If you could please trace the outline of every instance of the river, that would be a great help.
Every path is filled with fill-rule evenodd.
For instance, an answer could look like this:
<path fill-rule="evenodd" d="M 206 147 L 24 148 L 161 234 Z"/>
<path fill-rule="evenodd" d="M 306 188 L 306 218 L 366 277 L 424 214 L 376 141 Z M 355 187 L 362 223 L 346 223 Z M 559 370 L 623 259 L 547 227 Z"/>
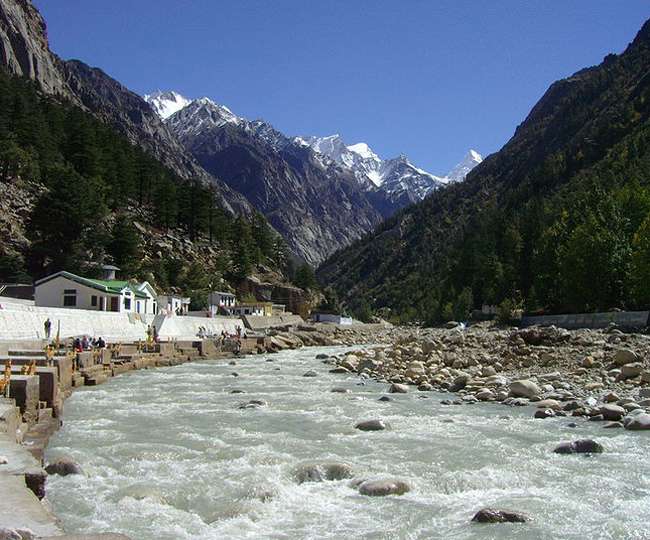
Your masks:
<path fill-rule="evenodd" d="M 317 353 L 335 354 L 344 348 L 312 348 L 238 359 L 235 367 L 226 360 L 206 360 L 175 367 L 135 372 L 115 378 L 100 387 L 79 389 L 66 402 L 63 428 L 51 440 L 47 457 L 70 456 L 84 468 L 85 476 L 49 477 L 46 496 L 68 532 L 123 532 L 135 540 L 298 539 L 473 539 L 502 538 L 525 539 L 587 538 L 650 539 L 650 455 L 648 434 L 602 429 L 602 424 L 577 419 L 578 428 L 568 427 L 573 418 L 532 419 L 532 409 L 490 404 L 443 406 L 439 402 L 450 395 L 413 392 L 391 396 L 392 402 L 379 402 L 388 385 L 327 373 L 330 367 L 315 359 Z M 314 461 L 336 461 L 351 464 L 357 477 L 396 477 L 408 481 L 413 489 L 403 496 L 365 497 L 352 488 L 349 480 L 296 484 L 293 472 L 299 464 Z M 525 524 L 482 525 L 469 522 L 475 512 L 486 505 L 529 513 L 532 520 Z M 593 456 L 560 456 L 551 452 L 560 441 L 592 437 L 605 446 L 605 453 Z M 361 433 L 353 427 L 357 421 L 379 418 L 389 422 L 391 430 Z M 237 405 L 252 399 L 266 400 L 268 407 L 240 410 Z M 318 378 L 302 377 L 307 370 L 317 370 Z M 334 387 L 346 387 L 351 393 L 332 393 Z"/>

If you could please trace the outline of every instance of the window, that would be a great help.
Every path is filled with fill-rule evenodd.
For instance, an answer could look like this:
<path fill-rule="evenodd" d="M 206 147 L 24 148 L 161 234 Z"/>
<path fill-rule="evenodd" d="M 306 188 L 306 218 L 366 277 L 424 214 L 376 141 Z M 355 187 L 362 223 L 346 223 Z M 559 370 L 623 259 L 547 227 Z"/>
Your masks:
<path fill-rule="evenodd" d="M 140 301 L 136 301 L 136 312 L 139 313 L 140 313 L 141 307 L 141 303 Z"/>
<path fill-rule="evenodd" d="M 97 296 L 93 295 L 91 297 L 91 305 L 92 307 L 96 307 L 97 305 L 97 300 L 98 300 Z"/>
<path fill-rule="evenodd" d="M 124 309 L 126 310 L 130 310 L 131 308 L 131 298 L 125 297 L 124 300 Z"/>
<path fill-rule="evenodd" d="M 77 305 L 77 293 L 76 289 L 65 289 L 63 299 L 63 307 L 73 307 Z"/>

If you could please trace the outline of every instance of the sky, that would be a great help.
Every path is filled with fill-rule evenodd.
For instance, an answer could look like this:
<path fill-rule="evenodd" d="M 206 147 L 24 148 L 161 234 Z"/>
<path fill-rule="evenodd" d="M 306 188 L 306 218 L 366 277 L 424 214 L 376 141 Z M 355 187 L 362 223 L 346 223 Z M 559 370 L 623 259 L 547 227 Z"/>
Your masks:
<path fill-rule="evenodd" d="M 413 163 L 437 175 L 447 172 L 471 147 L 485 155 L 498 151 L 553 81 L 600 62 L 608 52 L 621 53 L 650 15 L 648 0 L 415 0 L 33 0 L 47 21 L 51 48 L 64 59 L 75 58 L 100 68 L 140 95 L 157 89 L 176 90 L 190 98 L 207 96 L 249 119 L 263 118 L 288 135 L 327 135 L 338 132 L 348 144 L 364 141 L 384 159 L 405 153 Z"/>

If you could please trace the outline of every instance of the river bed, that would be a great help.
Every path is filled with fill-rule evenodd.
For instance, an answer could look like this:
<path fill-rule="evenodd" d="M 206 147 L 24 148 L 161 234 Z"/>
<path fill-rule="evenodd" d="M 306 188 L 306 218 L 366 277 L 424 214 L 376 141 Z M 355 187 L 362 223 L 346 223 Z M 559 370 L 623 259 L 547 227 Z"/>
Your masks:
<path fill-rule="evenodd" d="M 82 466 L 85 476 L 49 477 L 46 496 L 68 532 L 123 532 L 135 540 L 298 539 L 538 539 L 573 538 L 650 539 L 650 455 L 648 434 L 603 429 L 601 424 L 570 418 L 532 419 L 533 408 L 512 408 L 495 404 L 440 405 L 450 395 L 413 390 L 407 394 L 392 394 L 390 402 L 378 402 L 388 385 L 327 372 L 331 367 L 314 358 L 319 353 L 334 354 L 346 349 L 331 347 L 304 349 L 238 359 L 235 367 L 226 360 L 206 360 L 174 367 L 135 372 L 115 378 L 100 387 L 79 389 L 66 402 L 63 427 L 51 440 L 46 457 L 70 456 Z M 358 478 L 396 477 L 407 481 L 413 489 L 403 496 L 371 497 L 360 495 L 347 480 L 297 484 L 293 472 L 299 464 L 315 461 L 336 461 L 350 464 Z M 482 525 L 469 522 L 475 512 L 488 505 L 527 513 L 533 519 L 525 524 Z M 593 437 L 606 448 L 600 456 L 564 456 L 551 453 L 560 441 Z M 358 421 L 378 418 L 390 423 L 391 430 L 363 433 L 353 428 Z M 237 405 L 252 399 L 266 400 L 268 407 L 239 410 Z M 350 393 L 332 393 L 334 386 L 350 389 Z M 318 377 L 303 377 L 308 370 L 317 370 Z"/>

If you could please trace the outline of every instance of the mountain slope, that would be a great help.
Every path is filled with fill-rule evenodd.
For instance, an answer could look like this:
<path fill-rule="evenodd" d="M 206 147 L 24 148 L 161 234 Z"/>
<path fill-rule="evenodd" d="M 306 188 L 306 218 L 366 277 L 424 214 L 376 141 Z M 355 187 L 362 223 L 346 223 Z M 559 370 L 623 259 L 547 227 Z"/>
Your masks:
<path fill-rule="evenodd" d="M 203 167 L 243 195 L 259 210 L 282 235 L 295 253 L 311 264 L 317 264 L 334 251 L 358 238 L 380 223 L 381 217 L 368 200 L 352 175 L 331 164 L 323 164 L 309 147 L 298 144 L 263 121 L 249 121 L 236 116 L 227 108 L 205 98 L 194 101 L 168 118 L 167 124 L 178 139 Z"/>
<path fill-rule="evenodd" d="M 650 291 L 643 289 L 650 257 L 650 23 L 646 23 L 632 44 L 620 56 L 609 55 L 600 66 L 586 69 L 552 85 L 501 150 L 487 158 L 465 181 L 436 192 L 421 203 L 396 215 L 372 234 L 330 258 L 319 270 L 319 277 L 347 298 L 349 305 L 390 308 L 403 319 L 435 320 L 467 316 L 468 307 L 510 299 L 531 309 L 578 310 L 650 305 Z"/>
<path fill-rule="evenodd" d="M 77 60 L 62 61 L 49 50 L 45 21 L 29 0 L 0 0 L 0 60 L 10 73 L 26 77 L 38 82 L 44 92 L 65 98 L 87 110 L 126 135 L 132 143 L 141 147 L 184 179 L 194 178 L 214 187 L 217 198 L 226 209 L 232 212 L 251 215 L 253 210 L 244 198 L 204 171 L 176 140 L 147 103 L 139 96 L 132 92 L 97 68 L 92 68 Z"/>

